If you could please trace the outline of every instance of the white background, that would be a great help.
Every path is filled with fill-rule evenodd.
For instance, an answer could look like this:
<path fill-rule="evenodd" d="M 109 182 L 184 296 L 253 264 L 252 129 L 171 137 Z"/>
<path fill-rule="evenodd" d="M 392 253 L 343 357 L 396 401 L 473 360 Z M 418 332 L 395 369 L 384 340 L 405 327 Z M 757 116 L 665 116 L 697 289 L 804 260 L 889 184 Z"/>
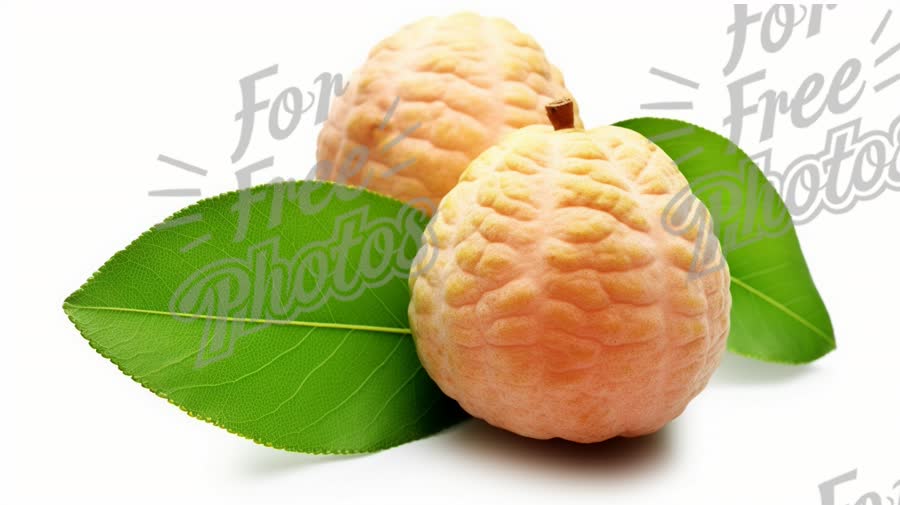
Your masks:
<path fill-rule="evenodd" d="M 727 82 L 765 67 L 770 79 L 752 89 L 751 98 L 768 88 L 795 89 L 810 72 L 832 75 L 846 58 L 860 58 L 868 86 L 900 71 L 900 55 L 874 69 L 873 59 L 900 41 L 900 12 L 896 12 L 877 46 L 869 41 L 890 3 L 846 4 L 824 14 L 822 34 L 806 41 L 802 27 L 783 51 L 769 55 L 759 49 L 759 24 L 752 27 L 744 60 L 731 77 L 721 72 L 731 50 L 732 6 L 718 2 L 485 2 L 379 2 L 197 2 L 102 3 L 78 2 L 4 4 L 0 16 L 2 67 L 3 225 L 4 311 L 14 322 L 3 334 L 4 405 L 4 503 L 31 503 L 64 496 L 68 501 L 198 503 L 315 503 L 326 497 L 349 503 L 639 503 L 818 504 L 819 483 L 858 467 L 858 480 L 838 487 L 838 504 L 852 503 L 869 490 L 897 499 L 900 489 L 890 489 L 900 477 L 898 250 L 900 194 L 890 191 L 843 214 L 824 214 L 797 229 L 806 257 L 833 320 L 839 349 L 812 365 L 797 368 L 760 363 L 728 355 L 707 389 L 680 418 L 654 437 L 586 446 L 526 440 L 471 421 L 439 435 L 377 454 L 355 457 L 316 457 L 267 449 L 189 417 L 130 380 L 90 348 L 61 311 L 61 301 L 111 255 L 155 223 L 195 199 L 148 197 L 149 190 L 199 186 L 205 196 L 236 188 L 230 156 L 238 137 L 239 78 L 278 63 L 279 73 L 262 84 L 259 92 L 269 98 L 288 85 L 315 92 L 313 79 L 323 71 L 348 73 L 362 62 L 372 44 L 419 17 L 467 9 L 508 18 L 537 39 L 564 74 L 589 126 L 642 115 L 640 103 L 667 100 L 694 100 L 695 110 L 668 113 L 726 134 L 721 122 L 727 112 Z M 826 129 L 861 115 L 868 129 L 886 129 L 900 109 L 900 84 L 877 95 L 868 92 L 857 107 L 840 117 L 826 113 L 816 126 L 800 130 L 781 117 L 774 142 L 757 143 L 759 120 L 751 120 L 742 144 L 749 152 L 775 147 L 779 170 L 793 158 L 823 149 Z M 314 161 L 317 127 L 310 113 L 290 138 L 276 143 L 258 129 L 244 162 L 275 154 L 277 164 L 264 175 L 302 177 Z M 161 153 L 210 169 L 205 179 L 157 162 Z M 652 65 L 702 83 L 699 90 L 682 87 L 647 73 Z"/>

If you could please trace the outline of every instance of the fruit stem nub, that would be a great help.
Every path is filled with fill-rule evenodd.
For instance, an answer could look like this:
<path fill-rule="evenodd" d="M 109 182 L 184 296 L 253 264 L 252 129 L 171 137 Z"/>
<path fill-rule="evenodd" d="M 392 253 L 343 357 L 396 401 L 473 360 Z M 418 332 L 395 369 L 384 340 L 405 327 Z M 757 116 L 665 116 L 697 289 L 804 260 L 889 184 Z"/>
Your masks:
<path fill-rule="evenodd" d="M 555 130 L 574 128 L 574 104 L 571 98 L 565 97 L 549 103 L 545 107 L 548 117 Z"/>

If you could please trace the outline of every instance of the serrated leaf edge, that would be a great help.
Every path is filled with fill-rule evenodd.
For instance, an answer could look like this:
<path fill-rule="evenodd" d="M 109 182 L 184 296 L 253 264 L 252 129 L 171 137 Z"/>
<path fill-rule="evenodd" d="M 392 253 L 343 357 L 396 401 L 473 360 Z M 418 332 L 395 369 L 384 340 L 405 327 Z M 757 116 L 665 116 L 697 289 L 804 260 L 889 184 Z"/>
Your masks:
<path fill-rule="evenodd" d="M 329 181 L 320 181 L 300 180 L 256 185 L 250 188 L 222 193 L 211 197 L 202 199 L 176 212 L 161 222 L 144 231 L 127 245 L 115 253 L 102 265 L 75 291 L 64 300 L 62 308 L 69 320 L 79 333 L 98 354 L 115 365 L 120 372 L 157 396 L 164 399 L 191 417 L 207 422 L 228 432 L 263 446 L 288 452 L 318 455 L 339 455 L 370 454 L 433 436 L 457 424 L 453 422 L 428 435 L 411 439 L 398 444 L 379 446 L 364 450 L 336 450 L 324 448 L 313 448 L 306 450 L 299 450 L 283 444 L 277 444 L 240 433 L 231 429 L 217 419 L 197 413 L 176 402 L 127 371 L 108 353 L 86 336 L 85 331 L 70 312 L 69 308 L 86 308 L 70 302 L 73 297 L 83 291 L 88 284 L 99 274 L 105 270 L 113 259 L 144 237 L 158 230 L 160 226 L 190 212 L 200 205 L 229 197 L 241 192 L 270 186 L 303 183 L 314 183 L 326 186 L 344 187 L 358 190 L 381 199 L 406 205 L 398 200 L 361 187 L 339 184 Z"/>

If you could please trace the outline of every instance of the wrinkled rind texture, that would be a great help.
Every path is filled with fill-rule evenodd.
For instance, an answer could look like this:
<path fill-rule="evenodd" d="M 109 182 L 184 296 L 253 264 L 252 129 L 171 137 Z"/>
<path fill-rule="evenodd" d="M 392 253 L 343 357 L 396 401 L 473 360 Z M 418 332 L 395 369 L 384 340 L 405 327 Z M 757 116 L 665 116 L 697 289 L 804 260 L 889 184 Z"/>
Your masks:
<path fill-rule="evenodd" d="M 444 18 L 427 18 L 405 27 L 373 48 L 363 66 L 352 75 L 345 93 L 335 98 L 318 140 L 317 178 L 364 187 L 414 205 L 431 214 L 442 197 L 451 189 L 470 162 L 504 135 L 526 125 L 549 124 L 544 108 L 549 101 L 570 96 L 559 70 L 549 63 L 538 43 L 505 20 L 464 13 Z M 398 105 L 383 129 L 381 124 L 398 96 Z"/>
<path fill-rule="evenodd" d="M 707 219 L 677 235 L 661 224 L 665 207 L 687 184 L 670 157 L 640 134 L 619 127 L 555 131 L 542 125 L 517 131 L 473 161 L 432 219 L 411 275 L 410 319 L 420 360 L 439 387 L 472 415 L 519 434 L 540 439 L 558 437 L 579 442 L 595 442 L 618 436 L 637 436 L 657 431 L 677 416 L 706 385 L 725 349 L 731 303 L 727 265 L 698 275 L 692 263 L 697 240 L 702 243 L 703 256 L 721 260 L 721 250 Z M 709 215 L 696 198 L 691 215 Z"/>

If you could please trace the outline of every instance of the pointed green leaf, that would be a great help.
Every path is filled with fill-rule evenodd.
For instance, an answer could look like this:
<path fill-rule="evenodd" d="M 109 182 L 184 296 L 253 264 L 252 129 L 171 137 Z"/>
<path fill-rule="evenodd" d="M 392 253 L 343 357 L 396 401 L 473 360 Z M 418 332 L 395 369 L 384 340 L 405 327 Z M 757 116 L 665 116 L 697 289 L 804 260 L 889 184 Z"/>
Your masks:
<path fill-rule="evenodd" d="M 654 142 L 673 159 L 689 182 L 694 193 L 709 209 L 731 273 L 733 303 L 728 348 L 736 353 L 761 360 L 788 363 L 807 363 L 835 349 L 835 340 L 829 315 L 811 277 L 802 253 L 788 209 L 764 174 L 745 153 L 726 138 L 686 122 L 659 118 L 638 118 L 620 122 L 616 125 L 639 132 Z"/>
<path fill-rule="evenodd" d="M 276 184 L 220 195 L 183 209 L 144 234 L 112 258 L 64 303 L 64 310 L 90 344 L 132 378 L 190 414 L 268 446 L 310 453 L 356 453 L 380 450 L 435 433 L 465 417 L 456 403 L 442 394 L 420 365 L 408 327 L 408 270 L 427 220 L 422 213 L 391 199 L 368 192 L 320 182 L 306 181 Z"/>

